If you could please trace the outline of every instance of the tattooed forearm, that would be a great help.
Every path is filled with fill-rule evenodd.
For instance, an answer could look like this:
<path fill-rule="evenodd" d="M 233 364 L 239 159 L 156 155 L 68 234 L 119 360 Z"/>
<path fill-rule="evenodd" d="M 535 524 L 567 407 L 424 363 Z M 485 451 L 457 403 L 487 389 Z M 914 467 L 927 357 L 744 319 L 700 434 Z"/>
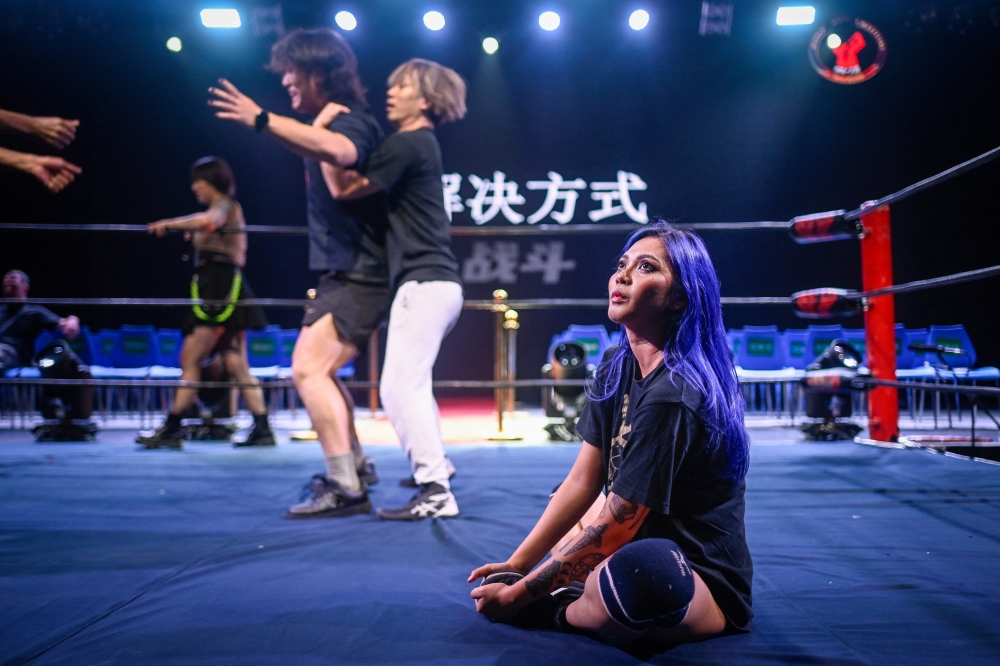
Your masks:
<path fill-rule="evenodd" d="M 582 556 L 571 568 L 568 575 L 571 580 L 578 580 L 591 571 L 606 557 L 603 553 L 591 553 Z"/>
<path fill-rule="evenodd" d="M 635 517 L 639 506 L 623 499 L 616 495 L 612 494 L 609 498 L 608 502 L 612 516 L 618 524 L 624 524 L 629 520 Z"/>
<path fill-rule="evenodd" d="M 575 542 L 571 541 L 562 547 L 569 548 L 564 554 L 569 555 L 589 546 L 600 548 L 602 544 L 602 536 L 608 527 L 608 523 L 600 523 L 602 524 L 587 526 L 584 530 L 577 538 Z"/>
<path fill-rule="evenodd" d="M 533 597 L 538 597 L 550 591 L 563 563 L 552 558 L 544 567 L 539 570 L 536 576 L 525 581 L 526 588 L 529 594 Z"/>

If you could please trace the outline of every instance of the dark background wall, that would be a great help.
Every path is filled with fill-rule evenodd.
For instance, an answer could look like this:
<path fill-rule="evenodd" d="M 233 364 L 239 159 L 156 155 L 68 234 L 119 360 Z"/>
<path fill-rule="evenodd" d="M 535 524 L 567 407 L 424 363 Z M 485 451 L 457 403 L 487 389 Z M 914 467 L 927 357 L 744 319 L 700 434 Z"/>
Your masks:
<path fill-rule="evenodd" d="M 354 10 L 361 25 L 346 36 L 357 52 L 373 109 L 382 117 L 385 78 L 397 64 L 415 55 L 437 60 L 458 70 L 470 82 L 469 113 L 463 122 L 439 129 L 446 171 L 463 175 L 462 199 L 473 197 L 470 173 L 489 178 L 497 169 L 519 184 L 525 216 L 539 208 L 543 193 L 525 190 L 526 180 L 544 180 L 548 171 L 589 182 L 613 180 L 618 169 L 637 173 L 649 186 L 634 195 L 653 214 L 681 221 L 786 220 L 798 214 L 852 208 L 1000 145 L 997 105 L 1000 69 L 1000 6 L 990 0 L 966 0 L 960 22 L 952 19 L 953 2 L 819 2 L 817 25 L 785 28 L 774 25 L 776 2 L 736 1 L 731 37 L 699 37 L 700 2 L 655 0 L 644 4 L 653 16 L 649 28 L 637 34 L 625 25 L 633 4 L 610 0 L 545 4 L 534 1 L 440 3 L 448 26 L 434 34 L 420 24 L 424 6 L 380 0 L 372 2 L 281 3 L 286 26 L 332 25 L 336 9 Z M 0 4 L 0 108 L 81 119 L 78 139 L 64 154 L 85 171 L 71 187 L 54 197 L 20 174 L 0 173 L 0 222 L 142 223 L 198 210 L 188 189 L 187 168 L 198 157 L 214 153 L 232 162 L 249 224 L 303 225 L 305 217 L 301 161 L 271 140 L 214 119 L 206 105 L 208 86 L 224 75 L 269 110 L 291 113 L 276 76 L 262 70 L 274 36 L 256 37 L 249 26 L 250 4 L 237 2 L 246 26 L 236 31 L 208 31 L 197 22 L 201 4 L 160 0 L 129 2 L 15 0 Z M 183 297 L 190 270 L 181 238 L 157 239 L 138 234 L 28 233 L 0 231 L 0 270 L 18 267 L 32 274 L 34 296 Z M 996 264 L 999 161 L 892 207 L 895 276 L 898 283 Z M 704 233 L 722 281 L 724 296 L 780 295 L 819 286 L 860 288 L 859 250 L 855 241 L 798 247 L 781 231 Z M 829 83 L 810 69 L 805 50 L 817 26 L 843 13 L 867 18 L 882 30 L 890 48 L 885 69 L 870 81 L 853 87 Z M 961 322 L 968 326 L 983 364 L 1000 364 L 994 280 L 897 298 L 898 319 L 911 327 Z M 565 256 L 577 265 L 549 286 L 539 273 L 520 273 L 513 284 L 468 284 L 467 298 L 486 298 L 499 285 L 516 297 L 601 297 L 623 237 L 591 236 L 565 239 Z M 316 280 L 308 270 L 303 237 L 251 237 L 247 276 L 260 296 L 299 298 Z M 490 375 L 490 314 L 466 312 L 447 342 L 435 373 L 441 378 L 484 378 Z M 602 311 L 523 312 L 519 352 L 520 376 L 537 376 L 550 336 L 570 323 L 608 323 Z M 93 328 L 130 323 L 176 324 L 176 310 L 100 308 L 78 312 Z M 783 307 L 728 307 L 727 326 L 753 324 L 806 325 Z M 562 13 L 563 25 L 555 34 L 538 30 L 537 14 L 551 7 Z M 45 151 L 28 139 L 3 135 L 4 147 Z M 573 223 L 587 224 L 586 211 L 597 206 L 583 191 Z M 299 312 L 270 310 L 271 321 L 295 327 Z M 487 34 L 500 38 L 500 52 L 488 57 L 479 44 Z M 472 255 L 472 239 L 455 239 L 460 262 Z M 184 51 L 172 54 L 163 45 L 172 34 L 184 39 Z M 918 17 L 920 7 L 933 6 L 937 18 L 926 23 Z M 522 262 L 538 240 L 518 240 Z M 455 216 L 455 225 L 472 225 L 468 210 Z M 488 225 L 509 225 L 501 216 Z"/>

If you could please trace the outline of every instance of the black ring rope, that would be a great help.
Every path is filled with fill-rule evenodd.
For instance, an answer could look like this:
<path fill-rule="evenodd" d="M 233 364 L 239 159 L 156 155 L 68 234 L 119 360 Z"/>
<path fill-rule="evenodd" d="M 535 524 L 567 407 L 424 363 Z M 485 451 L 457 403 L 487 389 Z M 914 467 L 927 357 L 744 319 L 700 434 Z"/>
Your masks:
<path fill-rule="evenodd" d="M 874 201 L 868 202 L 861 207 L 845 214 L 844 219 L 849 221 L 858 219 L 872 209 L 880 206 L 892 204 L 903 200 L 921 191 L 969 171 L 1000 157 L 1000 146 L 979 156 L 909 186 L 899 191 Z"/>
<path fill-rule="evenodd" d="M 39 298 L 29 297 L 24 299 L 8 298 L 0 298 L 0 304 L 19 304 L 85 306 L 124 306 L 143 307 L 188 306 L 198 305 L 213 307 L 226 307 L 232 303 L 226 300 L 187 299 L 177 298 Z M 608 306 L 607 298 L 591 299 L 548 298 L 550 299 L 539 299 L 508 300 L 500 303 L 490 300 L 466 300 L 463 304 L 464 310 L 495 311 L 500 307 L 517 310 L 529 310 L 571 308 L 603 308 Z M 312 301 L 306 299 L 255 298 L 236 301 L 235 306 L 286 307 L 304 307 Z M 721 301 L 723 305 L 786 305 L 792 302 L 791 297 L 723 297 Z"/>
<path fill-rule="evenodd" d="M 1000 265 L 930 279 L 920 280 L 859 293 L 855 298 L 871 298 L 883 295 L 909 293 L 936 287 L 946 286 L 993 277 L 1000 274 Z"/>
<path fill-rule="evenodd" d="M 630 233 L 640 228 L 640 224 L 570 224 L 564 225 L 543 224 L 530 226 L 450 226 L 450 234 L 455 237 L 490 236 L 580 235 L 611 233 Z M 149 233 L 148 226 L 132 224 L 0 223 L 0 230 L 39 231 L 84 231 Z M 674 223 L 679 228 L 703 231 L 719 231 L 765 229 L 789 229 L 790 221 L 756 221 L 752 222 L 730 222 Z M 226 234 L 257 234 L 308 235 L 310 228 L 302 226 L 264 225 L 249 225 L 241 229 L 219 229 L 218 232 Z M 186 231 L 170 229 L 168 233 L 174 234 Z"/>

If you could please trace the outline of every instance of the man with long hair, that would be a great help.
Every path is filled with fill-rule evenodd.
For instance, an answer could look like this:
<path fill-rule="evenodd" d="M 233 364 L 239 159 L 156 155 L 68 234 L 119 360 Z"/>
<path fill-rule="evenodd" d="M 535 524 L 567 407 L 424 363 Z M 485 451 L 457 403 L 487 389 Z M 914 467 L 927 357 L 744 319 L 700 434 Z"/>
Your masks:
<path fill-rule="evenodd" d="M 364 457 L 353 433 L 353 410 L 348 391 L 335 377 L 336 370 L 355 357 L 384 319 L 391 301 L 385 257 L 385 204 L 378 196 L 347 204 L 333 200 L 326 181 L 336 167 L 352 167 L 363 163 L 384 138 L 380 126 L 367 107 L 355 55 L 343 37 L 329 28 L 292 31 L 273 46 L 268 69 L 282 75 L 282 84 L 290 94 L 292 109 L 302 114 L 316 116 L 330 101 L 343 105 L 351 111 L 324 124 L 306 124 L 265 110 L 223 78 L 210 91 L 217 116 L 273 136 L 293 152 L 305 158 L 310 245 L 310 269 L 324 271 L 305 317 L 293 355 L 293 380 L 309 414 L 326 457 L 327 475 L 313 478 L 311 498 L 288 509 L 288 518 L 342 517 L 371 511 L 366 486 L 377 481 L 372 463 Z"/>
<path fill-rule="evenodd" d="M 407 504 L 396 510 L 378 509 L 382 519 L 405 520 L 456 516 L 459 510 L 448 481 L 454 469 L 444 453 L 437 406 L 432 391 L 432 372 L 442 341 L 457 321 L 464 300 L 457 262 L 450 246 L 449 221 L 443 203 L 441 151 L 434 132 L 436 125 L 461 119 L 466 114 L 466 84 L 456 72 L 435 62 L 415 58 L 399 66 L 388 79 L 387 118 L 398 129 L 373 152 L 359 170 L 341 170 L 331 185 L 337 200 L 352 200 L 378 193 L 385 194 L 390 228 L 387 240 L 391 285 L 395 292 L 390 315 L 385 359 L 380 388 L 382 401 L 411 464 L 417 492 Z M 354 111 L 332 104 L 319 118 L 351 116 Z"/>

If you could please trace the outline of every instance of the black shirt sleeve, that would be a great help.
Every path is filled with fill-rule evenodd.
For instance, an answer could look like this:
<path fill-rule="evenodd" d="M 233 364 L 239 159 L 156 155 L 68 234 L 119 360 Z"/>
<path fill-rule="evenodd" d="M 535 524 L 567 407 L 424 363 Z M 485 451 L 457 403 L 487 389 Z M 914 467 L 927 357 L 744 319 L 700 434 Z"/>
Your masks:
<path fill-rule="evenodd" d="M 397 183 L 408 173 L 419 165 L 420 157 L 419 151 L 407 140 L 406 133 L 398 132 L 386 138 L 380 146 L 370 153 L 367 164 L 359 171 L 374 185 L 384 192 L 390 192 Z"/>
<path fill-rule="evenodd" d="M 585 442 L 598 448 L 603 448 L 604 441 L 608 439 L 605 429 L 611 427 L 611 420 L 610 415 L 606 413 L 614 402 L 613 397 L 599 402 L 590 400 L 586 403 L 576 426 L 577 432 Z"/>
<path fill-rule="evenodd" d="M 634 413 L 622 461 L 613 485 L 612 492 L 632 502 L 638 503 L 662 514 L 669 514 L 675 478 L 694 437 L 697 424 L 683 404 L 675 402 L 655 402 L 644 404 Z"/>
<path fill-rule="evenodd" d="M 358 155 L 357 163 L 348 167 L 353 168 L 365 162 L 377 143 L 377 138 L 371 127 L 361 113 L 352 112 L 339 114 L 328 127 L 330 131 L 343 135 L 355 145 Z"/>

